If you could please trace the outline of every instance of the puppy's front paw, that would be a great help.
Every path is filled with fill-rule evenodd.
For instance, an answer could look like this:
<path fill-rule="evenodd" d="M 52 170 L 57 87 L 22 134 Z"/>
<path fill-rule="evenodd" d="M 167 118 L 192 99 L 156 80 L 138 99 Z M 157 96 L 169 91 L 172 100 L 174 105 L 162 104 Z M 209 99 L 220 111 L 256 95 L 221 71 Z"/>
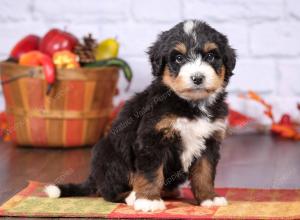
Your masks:
<path fill-rule="evenodd" d="M 163 200 L 160 199 L 158 200 L 139 199 L 136 199 L 134 203 L 134 208 L 136 211 L 151 212 L 159 210 L 163 210 L 166 209 L 165 205 Z"/>
<path fill-rule="evenodd" d="M 211 199 L 204 200 L 201 202 L 201 206 L 205 207 L 220 206 L 227 206 L 228 204 L 228 203 L 225 197 L 214 197 L 212 201 Z"/>

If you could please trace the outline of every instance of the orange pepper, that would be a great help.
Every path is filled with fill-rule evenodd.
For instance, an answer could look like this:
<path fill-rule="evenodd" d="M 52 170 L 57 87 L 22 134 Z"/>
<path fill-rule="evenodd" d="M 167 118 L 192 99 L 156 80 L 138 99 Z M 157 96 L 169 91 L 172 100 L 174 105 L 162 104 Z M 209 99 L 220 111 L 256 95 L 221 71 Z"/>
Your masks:
<path fill-rule="evenodd" d="M 21 56 L 19 60 L 19 64 L 21 65 L 32 66 L 38 66 L 40 65 L 40 61 L 39 61 L 41 57 L 43 54 L 41 52 L 37 51 L 32 51 L 28 52 L 22 55 Z"/>

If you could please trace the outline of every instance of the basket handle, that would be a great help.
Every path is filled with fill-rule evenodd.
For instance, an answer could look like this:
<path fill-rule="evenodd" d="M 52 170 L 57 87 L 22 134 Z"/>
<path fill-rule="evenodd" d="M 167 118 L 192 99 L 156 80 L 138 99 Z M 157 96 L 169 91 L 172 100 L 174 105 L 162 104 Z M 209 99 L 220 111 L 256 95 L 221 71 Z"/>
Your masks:
<path fill-rule="evenodd" d="M 10 83 L 17 80 L 21 78 L 30 77 L 34 77 L 36 75 L 35 71 L 31 70 L 29 70 L 28 73 L 19 74 L 19 75 L 11 77 L 5 80 L 2 80 L 0 81 L 2 85 Z"/>

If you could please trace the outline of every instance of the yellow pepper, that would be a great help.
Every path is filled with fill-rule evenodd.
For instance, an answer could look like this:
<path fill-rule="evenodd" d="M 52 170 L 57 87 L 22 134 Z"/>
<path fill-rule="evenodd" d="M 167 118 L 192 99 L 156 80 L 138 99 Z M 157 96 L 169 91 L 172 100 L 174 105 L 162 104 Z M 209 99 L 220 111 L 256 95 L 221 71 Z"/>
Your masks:
<path fill-rule="evenodd" d="M 64 68 L 68 69 L 72 68 L 76 68 L 80 67 L 80 65 L 78 61 L 79 59 L 77 55 L 67 50 L 62 50 L 64 51 L 59 51 L 54 53 L 53 57 L 53 61 L 56 67 L 59 68 Z"/>

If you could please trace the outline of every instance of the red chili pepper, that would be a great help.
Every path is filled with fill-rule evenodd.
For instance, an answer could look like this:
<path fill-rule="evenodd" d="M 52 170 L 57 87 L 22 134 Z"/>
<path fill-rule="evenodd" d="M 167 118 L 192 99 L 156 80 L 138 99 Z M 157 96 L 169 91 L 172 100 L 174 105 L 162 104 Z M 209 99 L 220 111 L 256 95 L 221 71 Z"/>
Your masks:
<path fill-rule="evenodd" d="M 49 84 L 53 84 L 55 81 L 55 67 L 53 63 L 51 58 L 49 57 L 50 56 L 44 55 L 40 58 L 40 62 L 42 65 L 46 80 Z"/>
<path fill-rule="evenodd" d="M 44 74 L 45 74 L 45 78 L 49 85 L 47 92 L 47 94 L 48 94 L 51 88 L 51 86 L 55 81 L 55 67 L 52 61 L 51 57 L 38 51 L 32 51 L 22 55 L 19 60 L 19 64 L 21 65 L 32 66 L 42 66 Z"/>
<path fill-rule="evenodd" d="M 23 54 L 28 52 L 30 51 L 37 50 L 39 47 L 40 39 L 41 38 L 35 35 L 29 35 L 25 37 L 18 42 L 11 51 L 10 53 L 10 57 L 17 59 Z"/>

